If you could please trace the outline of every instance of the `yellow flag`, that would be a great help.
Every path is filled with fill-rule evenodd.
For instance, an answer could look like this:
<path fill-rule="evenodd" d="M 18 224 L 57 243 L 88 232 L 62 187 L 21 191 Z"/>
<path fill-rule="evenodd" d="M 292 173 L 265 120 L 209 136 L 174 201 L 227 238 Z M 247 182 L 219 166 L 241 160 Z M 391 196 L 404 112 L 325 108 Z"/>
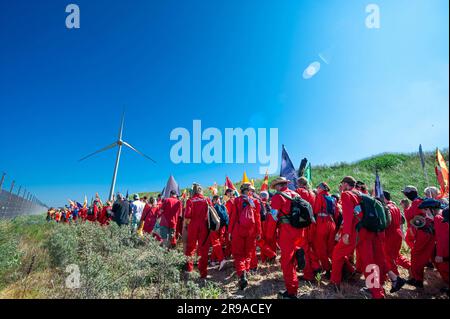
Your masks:
<path fill-rule="evenodd" d="M 244 170 L 243 176 L 242 183 L 250 183 L 250 181 L 247 176 L 246 172 Z"/>

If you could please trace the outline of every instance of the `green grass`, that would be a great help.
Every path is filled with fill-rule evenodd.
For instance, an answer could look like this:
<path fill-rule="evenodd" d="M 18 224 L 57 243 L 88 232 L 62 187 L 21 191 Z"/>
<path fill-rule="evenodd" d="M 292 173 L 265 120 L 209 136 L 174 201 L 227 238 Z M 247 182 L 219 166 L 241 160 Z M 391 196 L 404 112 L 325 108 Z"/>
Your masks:
<path fill-rule="evenodd" d="M 375 178 L 375 170 L 378 170 L 383 189 L 390 192 L 394 201 L 399 202 L 403 197 L 401 190 L 407 185 L 415 185 L 421 194 L 427 186 L 434 186 L 439 187 L 434 170 L 435 161 L 434 152 L 429 152 L 425 154 L 426 171 L 428 175 L 429 185 L 427 184 L 418 153 L 412 153 L 408 154 L 400 153 L 385 153 L 368 158 L 352 163 L 338 163 L 330 165 L 312 166 L 312 186 L 316 187 L 319 183 L 324 181 L 328 183 L 331 188 L 333 193 L 338 193 L 338 188 L 340 180 L 345 176 L 350 175 L 364 182 L 368 185 L 369 189 L 373 189 Z M 259 190 L 263 181 L 262 176 L 248 176 L 254 179 L 256 189 Z M 448 165 L 449 154 L 448 148 L 441 151 Z M 140 196 L 156 196 L 158 192 L 142 192 Z M 203 185 L 206 195 L 211 195 L 208 189 L 213 183 L 212 180 L 210 185 Z M 238 189 L 241 183 L 238 181 L 233 183 Z M 223 195 L 223 186 L 219 186 L 219 193 Z M 276 176 L 269 176 L 269 184 Z M 223 184 L 225 177 L 224 175 L 223 181 L 218 181 L 219 184 Z"/>

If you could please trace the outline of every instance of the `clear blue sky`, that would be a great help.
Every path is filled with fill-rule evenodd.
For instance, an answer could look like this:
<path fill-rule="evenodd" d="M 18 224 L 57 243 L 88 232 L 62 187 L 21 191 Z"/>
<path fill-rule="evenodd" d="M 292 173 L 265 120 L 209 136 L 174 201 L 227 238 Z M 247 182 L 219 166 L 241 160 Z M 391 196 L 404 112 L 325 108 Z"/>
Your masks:
<path fill-rule="evenodd" d="M 113 142 L 117 134 L 122 108 L 126 105 L 125 139 L 157 161 L 155 165 L 127 149 L 123 152 L 116 190 L 132 192 L 161 189 L 171 173 L 184 188 L 194 181 L 209 185 L 216 181 L 223 185 L 226 173 L 234 180 L 240 179 L 244 168 L 250 177 L 260 177 L 257 164 L 206 165 L 202 164 L 175 165 L 170 161 L 169 152 L 174 142 L 169 140 L 170 131 L 179 126 L 191 129 L 193 119 L 201 119 L 204 127 L 279 127 L 279 149 L 284 143 L 296 166 L 305 155 L 313 164 L 329 164 L 342 161 L 352 161 L 385 151 L 414 152 L 421 142 L 425 150 L 448 146 L 449 9 L 447 0 L 305 1 L 290 0 L 280 1 L 180 1 L 28 0 L 0 1 L 0 133 L 2 140 L 0 151 L 0 169 L 8 173 L 6 186 L 13 178 L 48 205 L 63 205 L 69 197 L 81 201 L 86 193 L 90 197 L 97 191 L 103 196 L 107 196 L 116 152 L 111 150 L 81 163 L 76 161 L 83 156 Z M 65 6 L 70 3 L 79 4 L 81 11 L 81 29 L 69 31 L 65 26 Z M 378 3 L 381 11 L 381 29 L 367 29 L 365 7 L 369 2 Z M 318 53 L 324 53 L 329 60 L 313 78 L 306 80 L 301 75 L 310 62 L 320 61 Z"/>

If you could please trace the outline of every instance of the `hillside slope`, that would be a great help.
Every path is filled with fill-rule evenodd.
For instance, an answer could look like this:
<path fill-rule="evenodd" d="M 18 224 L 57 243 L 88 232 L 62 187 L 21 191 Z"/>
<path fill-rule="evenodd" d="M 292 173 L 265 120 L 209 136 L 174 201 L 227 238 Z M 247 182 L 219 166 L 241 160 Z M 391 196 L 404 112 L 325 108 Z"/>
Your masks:
<path fill-rule="evenodd" d="M 416 186 L 421 194 L 427 186 L 438 186 L 434 169 L 435 161 L 434 153 L 429 152 L 425 154 L 425 168 L 428 175 L 429 185 L 427 184 L 418 153 L 405 154 L 399 153 L 385 153 L 368 158 L 352 163 L 340 163 L 331 165 L 315 166 L 312 167 L 312 187 L 323 181 L 327 182 L 331 188 L 333 193 L 337 193 L 340 180 L 347 175 L 351 175 L 357 179 L 366 183 L 371 190 L 375 180 L 375 170 L 378 169 L 383 189 L 390 191 L 394 201 L 398 203 L 403 197 L 401 191 L 405 185 L 412 185 Z M 262 176 L 249 176 L 249 178 L 254 178 L 255 185 L 258 191 L 263 181 Z M 448 165 L 449 155 L 448 149 L 441 151 Z M 219 194 L 223 194 L 223 185 L 224 181 L 217 181 L 219 184 Z M 144 192 L 140 195 L 157 196 L 158 192 Z M 205 194 L 210 195 L 207 187 L 212 185 L 213 180 L 210 185 L 203 185 L 205 189 Z M 269 182 L 277 177 L 278 176 L 269 176 Z M 239 188 L 240 182 L 233 182 Z"/>

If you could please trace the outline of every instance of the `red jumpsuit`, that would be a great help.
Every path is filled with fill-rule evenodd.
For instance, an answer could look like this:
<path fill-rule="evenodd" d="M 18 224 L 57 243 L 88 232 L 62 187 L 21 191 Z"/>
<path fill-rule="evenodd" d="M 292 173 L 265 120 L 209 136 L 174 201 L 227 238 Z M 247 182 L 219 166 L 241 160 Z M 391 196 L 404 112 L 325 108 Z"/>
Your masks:
<path fill-rule="evenodd" d="M 433 221 L 427 218 L 426 221 L 426 227 L 421 229 L 417 229 L 409 225 L 412 218 L 417 215 L 425 216 L 424 212 L 417 207 L 422 203 L 422 199 L 418 198 L 412 202 L 410 207 L 405 212 L 405 217 L 410 228 L 414 230 L 414 237 L 409 237 L 413 240 L 411 252 L 411 277 L 417 281 L 423 281 L 424 277 L 424 269 L 426 265 L 432 258 L 435 246 L 435 237 L 433 233 L 425 230 L 432 224 Z"/>
<path fill-rule="evenodd" d="M 308 245 L 305 239 L 305 228 L 298 229 L 290 225 L 290 223 L 285 221 L 286 216 L 290 215 L 291 201 L 279 194 L 275 194 L 272 198 L 271 204 L 272 208 L 278 211 L 277 216 L 280 222 L 279 233 L 279 244 L 281 252 L 281 257 L 280 262 L 286 289 L 288 294 L 293 295 L 297 295 L 298 285 L 298 279 L 296 270 L 297 266 L 297 262 L 295 254 L 298 249 L 303 248 L 306 253 L 307 251 Z M 297 193 L 287 188 L 287 186 L 281 189 L 281 191 L 292 197 L 298 196 Z"/>
<path fill-rule="evenodd" d="M 436 267 L 440 274 L 444 282 L 449 286 L 449 260 L 448 262 L 449 254 L 449 222 L 443 222 L 443 217 L 440 213 L 434 217 L 434 222 L 436 241 L 436 255 L 448 259 L 441 263 L 436 263 Z"/>
<path fill-rule="evenodd" d="M 315 244 L 316 224 L 312 223 L 309 227 L 304 229 L 304 237 L 306 261 L 305 269 L 303 271 L 304 279 L 309 280 L 314 280 L 314 270 L 320 269 L 320 262 L 316 250 Z M 299 187 L 296 191 L 300 196 L 301 198 L 305 200 L 314 208 L 316 197 L 314 193 L 304 187 Z"/>
<path fill-rule="evenodd" d="M 393 271 L 397 275 L 399 275 L 398 269 L 398 265 L 406 269 L 410 269 L 411 265 L 410 261 L 400 253 L 401 248 L 403 239 L 403 234 L 401 228 L 401 214 L 400 209 L 396 206 L 394 202 L 390 201 L 387 204 L 391 214 L 391 224 L 386 228 L 385 233 L 384 249 L 386 258 L 386 271 Z"/>
<path fill-rule="evenodd" d="M 242 195 L 234 200 L 235 212 L 230 217 L 229 230 L 232 237 L 232 252 L 234 259 L 235 269 L 239 278 L 244 272 L 250 271 L 252 253 L 256 248 L 256 238 L 261 235 L 260 206 L 259 202 L 256 199 Z M 245 227 L 240 225 L 240 217 L 244 210 L 244 205 L 250 205 L 248 201 L 252 201 L 254 206 L 253 213 L 253 225 Z"/>
<path fill-rule="evenodd" d="M 357 233 L 356 226 L 358 222 L 358 218 L 361 219 L 361 213 L 356 217 L 354 212 L 355 208 L 361 202 L 358 193 L 353 190 L 350 191 L 344 191 L 341 196 L 343 220 L 342 236 L 345 234 L 349 234 L 349 243 L 347 246 L 341 238 L 334 248 L 332 259 L 332 267 L 331 282 L 335 284 L 340 284 L 342 277 L 342 270 L 345 265 L 349 269 L 349 258 L 353 255 L 357 244 L 360 254 L 362 269 L 366 278 L 372 273 L 372 268 L 366 266 L 377 265 L 380 272 L 378 278 L 381 280 L 373 287 L 368 287 L 373 297 L 377 299 L 384 297 L 383 282 L 385 275 L 384 253 L 382 245 L 384 233 L 372 233 L 363 228 Z"/>
<path fill-rule="evenodd" d="M 206 278 L 207 274 L 208 256 L 210 244 L 208 238 L 209 233 L 207 223 L 208 205 L 212 205 L 209 199 L 200 194 L 195 194 L 192 198 L 188 199 L 186 204 L 185 219 L 190 220 L 187 230 L 187 240 L 185 250 L 185 256 L 187 256 L 187 271 L 189 272 L 193 271 L 193 257 L 198 246 L 197 252 L 199 256 L 198 267 L 201 278 Z"/>
<path fill-rule="evenodd" d="M 262 233 L 263 239 L 264 244 L 261 252 L 265 257 L 267 259 L 274 259 L 277 255 L 277 222 L 272 215 L 268 212 L 266 216 L 266 219 L 263 224 L 263 235 Z"/>
<path fill-rule="evenodd" d="M 161 214 L 160 227 L 166 227 L 169 229 L 176 231 L 177 222 L 182 210 L 182 202 L 175 197 L 169 197 L 163 201 L 161 209 Z M 174 232 L 174 236 L 170 239 L 170 243 L 172 246 L 176 246 L 176 236 Z"/>
<path fill-rule="evenodd" d="M 221 242 L 221 230 L 225 227 L 221 227 L 218 231 L 210 231 L 209 240 L 210 244 L 212 248 L 211 260 L 214 261 L 221 262 L 224 258 L 223 250 Z"/>
<path fill-rule="evenodd" d="M 407 229 L 405 237 L 405 240 L 407 244 L 410 248 L 412 250 L 414 245 L 417 229 L 413 227 L 410 223 L 410 221 L 415 215 L 420 214 L 420 209 L 417 207 L 422 203 L 423 199 L 418 198 L 413 201 L 412 202 L 410 207 L 404 211 L 405 218 L 407 223 Z"/>
<path fill-rule="evenodd" d="M 101 210 L 99 215 L 98 216 L 98 222 L 102 225 L 109 225 L 109 221 L 111 220 L 111 217 L 108 217 L 107 212 L 107 211 L 112 209 L 112 207 L 110 206 L 103 206 L 102 210 Z"/>
<path fill-rule="evenodd" d="M 157 206 L 153 206 L 153 208 L 150 204 L 146 204 L 143 211 L 141 218 L 141 222 L 144 222 L 143 230 L 145 233 L 152 234 L 154 238 L 155 238 L 159 241 L 162 241 L 162 238 L 156 233 L 152 233 L 157 220 L 160 216 L 160 210 Z"/>
<path fill-rule="evenodd" d="M 337 208 L 333 215 L 328 214 L 327 209 L 327 204 L 324 196 L 329 196 L 328 192 L 319 189 L 319 193 L 316 197 L 315 204 L 313 208 L 316 220 L 316 229 L 314 242 L 315 250 L 320 261 L 323 270 L 327 271 L 331 271 L 331 262 L 330 262 L 335 244 L 336 226 L 335 222 L 339 216 L 339 212 Z"/>
<path fill-rule="evenodd" d="M 100 211 L 100 209 L 96 202 L 94 202 L 92 212 L 93 210 L 93 214 L 91 215 L 88 214 L 87 216 L 87 220 L 93 222 L 97 221 L 97 216 L 99 215 Z"/>

